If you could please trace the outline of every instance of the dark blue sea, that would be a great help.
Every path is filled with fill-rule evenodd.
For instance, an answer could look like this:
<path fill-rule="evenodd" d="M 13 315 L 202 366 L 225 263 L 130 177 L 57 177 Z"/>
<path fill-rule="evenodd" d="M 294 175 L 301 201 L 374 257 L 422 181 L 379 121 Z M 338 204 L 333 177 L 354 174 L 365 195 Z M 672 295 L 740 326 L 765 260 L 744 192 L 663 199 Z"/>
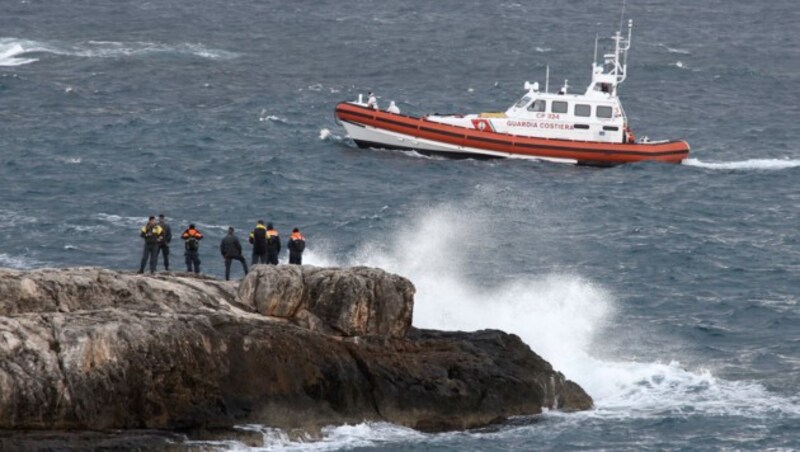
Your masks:
<path fill-rule="evenodd" d="M 137 271 L 142 247 L 138 232 L 148 216 L 164 212 L 177 235 L 192 221 L 207 235 L 200 249 L 203 273 L 221 277 L 224 269 L 216 248 L 229 224 L 243 239 L 259 218 L 273 222 L 284 238 L 298 226 L 309 241 L 304 262 L 317 265 L 376 265 L 408 277 L 417 285 L 414 325 L 449 330 L 496 328 L 515 333 L 593 396 L 597 407 L 579 414 L 548 413 L 486 430 L 428 435 L 385 423 L 329 427 L 318 441 L 299 441 L 269 426 L 240 426 L 265 433 L 270 449 L 543 450 L 597 449 L 616 450 L 800 449 L 800 45 L 800 5 L 794 0 L 760 2 L 740 0 L 629 0 L 624 14 L 635 21 L 628 77 L 620 93 L 635 134 L 653 139 L 686 139 L 693 149 L 684 165 L 645 163 L 602 169 L 532 161 L 445 160 L 394 151 L 357 149 L 333 119 L 335 104 L 374 90 L 383 106 L 393 99 L 405 114 L 502 111 L 524 94 L 523 82 L 543 81 L 549 64 L 551 90 L 567 79 L 575 92 L 588 85 L 595 35 L 609 36 L 620 27 L 621 1 L 376 1 L 0 0 L 0 266 L 15 268 L 94 266 Z M 223 449 L 247 448 L 233 439 L 203 445 Z M 173 268 L 183 268 L 180 243 L 173 245 Z"/>

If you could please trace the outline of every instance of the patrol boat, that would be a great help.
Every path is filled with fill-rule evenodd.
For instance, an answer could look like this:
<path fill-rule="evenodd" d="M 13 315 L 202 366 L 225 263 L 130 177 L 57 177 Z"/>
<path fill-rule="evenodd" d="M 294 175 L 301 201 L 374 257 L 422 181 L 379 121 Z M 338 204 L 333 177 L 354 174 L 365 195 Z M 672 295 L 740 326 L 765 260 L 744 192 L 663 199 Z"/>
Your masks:
<path fill-rule="evenodd" d="M 538 83 L 524 82 L 525 95 L 504 112 L 457 115 L 427 115 L 419 117 L 400 114 L 393 103 L 387 111 L 379 109 L 373 98 L 365 102 L 360 94 L 358 101 L 342 102 L 336 106 L 335 117 L 359 147 L 410 150 L 425 154 L 434 154 L 464 158 L 526 158 L 587 165 L 607 166 L 649 160 L 672 163 L 678 163 L 687 158 L 690 148 L 687 142 L 679 140 L 652 141 L 646 138 L 636 140 L 618 96 L 619 87 L 627 77 L 627 56 L 631 43 L 632 21 L 628 21 L 627 38 L 619 30 L 611 38 L 614 42 L 614 52 L 603 54 L 603 64 L 597 62 L 598 42 L 596 38 L 591 82 L 583 94 L 569 94 L 567 80 L 557 93 L 549 93 L 549 69 L 544 92 L 540 91 Z"/>

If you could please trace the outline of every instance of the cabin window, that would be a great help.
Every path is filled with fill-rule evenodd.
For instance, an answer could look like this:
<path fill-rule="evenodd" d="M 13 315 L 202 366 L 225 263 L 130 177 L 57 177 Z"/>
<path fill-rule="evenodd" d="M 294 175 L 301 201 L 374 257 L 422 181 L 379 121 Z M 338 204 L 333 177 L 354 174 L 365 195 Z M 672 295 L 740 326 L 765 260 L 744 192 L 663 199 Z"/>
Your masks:
<path fill-rule="evenodd" d="M 516 108 L 522 108 L 526 106 L 531 100 L 533 96 L 528 95 L 524 95 L 514 106 Z"/>
<path fill-rule="evenodd" d="M 546 110 L 546 101 L 540 99 L 535 101 L 534 102 L 528 109 L 529 111 L 536 112 L 545 112 Z"/>
<path fill-rule="evenodd" d="M 551 109 L 552 113 L 567 113 L 568 111 L 568 103 L 563 101 L 554 101 L 552 104 Z"/>
<path fill-rule="evenodd" d="M 577 104 L 576 103 L 574 112 L 575 116 L 584 117 L 590 117 L 591 115 L 591 106 L 587 104 Z"/>
<path fill-rule="evenodd" d="M 612 118 L 612 107 L 604 106 L 598 106 L 596 112 L 597 117 L 602 118 Z"/>

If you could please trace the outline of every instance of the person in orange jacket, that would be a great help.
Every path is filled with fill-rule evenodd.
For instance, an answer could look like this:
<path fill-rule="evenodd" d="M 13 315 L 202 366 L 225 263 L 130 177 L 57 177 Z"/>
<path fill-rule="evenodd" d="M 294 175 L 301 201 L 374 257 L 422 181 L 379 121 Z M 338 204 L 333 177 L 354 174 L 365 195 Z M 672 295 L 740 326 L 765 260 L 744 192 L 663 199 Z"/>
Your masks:
<path fill-rule="evenodd" d="M 278 257 L 280 252 L 281 246 L 279 235 L 278 231 L 274 229 L 273 224 L 268 222 L 267 227 L 266 237 L 267 259 L 267 263 L 273 265 L 278 265 Z"/>
<path fill-rule="evenodd" d="M 199 274 L 200 272 L 199 245 L 199 241 L 203 239 L 203 234 L 195 228 L 195 224 L 190 224 L 188 228 L 181 234 L 181 238 L 184 240 L 185 250 L 185 260 L 187 268 L 187 272 Z"/>
<path fill-rule="evenodd" d="M 289 263 L 291 264 L 302 265 L 302 254 L 305 248 L 305 240 L 298 228 L 294 228 L 290 237 L 287 244 L 287 247 L 289 251 Z"/>

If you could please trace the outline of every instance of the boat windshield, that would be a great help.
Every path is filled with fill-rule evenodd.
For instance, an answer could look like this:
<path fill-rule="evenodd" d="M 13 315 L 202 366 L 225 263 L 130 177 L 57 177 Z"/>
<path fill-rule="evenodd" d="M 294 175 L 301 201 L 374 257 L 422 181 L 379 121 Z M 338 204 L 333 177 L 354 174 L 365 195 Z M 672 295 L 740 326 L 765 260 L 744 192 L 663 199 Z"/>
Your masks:
<path fill-rule="evenodd" d="M 516 108 L 522 108 L 526 106 L 532 99 L 532 96 L 529 94 L 527 94 L 521 98 L 514 106 Z"/>

